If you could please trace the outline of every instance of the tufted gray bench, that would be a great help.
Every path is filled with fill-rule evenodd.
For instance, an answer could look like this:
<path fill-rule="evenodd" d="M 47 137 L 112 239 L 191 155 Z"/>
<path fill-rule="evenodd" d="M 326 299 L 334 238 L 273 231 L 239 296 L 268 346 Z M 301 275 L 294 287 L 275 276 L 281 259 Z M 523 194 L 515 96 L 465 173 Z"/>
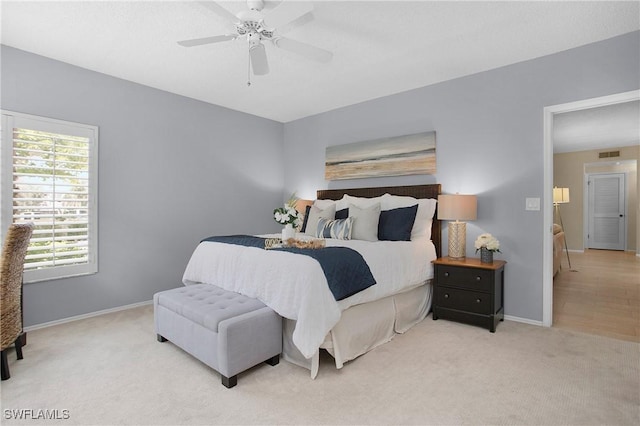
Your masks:
<path fill-rule="evenodd" d="M 228 388 L 237 385 L 237 374 L 265 361 L 272 366 L 278 364 L 282 346 L 282 318 L 260 301 L 209 284 L 195 284 L 154 294 L 154 307 L 155 327 L 158 341 L 163 342 L 168 340 L 220 373 L 222 377 L 222 384 Z"/>

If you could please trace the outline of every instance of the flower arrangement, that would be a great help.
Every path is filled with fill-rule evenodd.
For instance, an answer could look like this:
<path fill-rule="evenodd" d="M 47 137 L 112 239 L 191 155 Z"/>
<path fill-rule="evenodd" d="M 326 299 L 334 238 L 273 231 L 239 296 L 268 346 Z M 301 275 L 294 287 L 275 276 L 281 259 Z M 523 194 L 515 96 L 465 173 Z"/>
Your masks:
<path fill-rule="evenodd" d="M 485 248 L 492 252 L 500 252 L 500 244 L 498 240 L 489 233 L 483 233 L 476 239 L 475 243 L 476 253 L 483 248 Z"/>
<path fill-rule="evenodd" d="M 298 200 L 294 192 L 284 206 L 273 210 L 274 218 L 276 222 L 282 225 L 286 225 L 291 224 L 295 229 L 300 224 L 301 216 L 299 212 L 294 208 Z"/>

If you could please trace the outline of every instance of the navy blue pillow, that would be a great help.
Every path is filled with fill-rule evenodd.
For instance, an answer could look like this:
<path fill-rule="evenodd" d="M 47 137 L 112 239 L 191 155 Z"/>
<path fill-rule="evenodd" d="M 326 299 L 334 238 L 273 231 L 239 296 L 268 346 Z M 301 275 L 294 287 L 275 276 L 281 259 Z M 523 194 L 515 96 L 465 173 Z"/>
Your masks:
<path fill-rule="evenodd" d="M 306 230 L 309 214 L 311 207 L 311 205 L 307 205 L 305 209 L 305 213 L 303 223 L 301 228 L 301 232 L 304 233 Z"/>
<path fill-rule="evenodd" d="M 349 216 L 349 210 L 350 209 L 346 208 L 344 209 L 343 209 L 336 211 L 335 215 L 335 219 L 347 219 Z"/>
<path fill-rule="evenodd" d="M 391 210 L 381 211 L 378 226 L 378 240 L 399 241 L 411 241 L 411 233 L 417 212 L 418 207 L 417 203 L 415 206 L 399 208 Z"/>

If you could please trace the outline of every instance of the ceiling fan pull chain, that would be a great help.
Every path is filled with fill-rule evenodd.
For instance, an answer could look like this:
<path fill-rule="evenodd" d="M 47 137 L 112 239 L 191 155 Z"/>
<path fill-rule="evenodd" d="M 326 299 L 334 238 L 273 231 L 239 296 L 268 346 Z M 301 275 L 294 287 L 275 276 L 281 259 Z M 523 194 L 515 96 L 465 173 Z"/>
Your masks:
<path fill-rule="evenodd" d="M 247 86 L 251 86 L 251 80 L 250 82 L 251 72 L 251 57 L 249 49 L 247 50 L 248 54 L 248 77 Z"/>

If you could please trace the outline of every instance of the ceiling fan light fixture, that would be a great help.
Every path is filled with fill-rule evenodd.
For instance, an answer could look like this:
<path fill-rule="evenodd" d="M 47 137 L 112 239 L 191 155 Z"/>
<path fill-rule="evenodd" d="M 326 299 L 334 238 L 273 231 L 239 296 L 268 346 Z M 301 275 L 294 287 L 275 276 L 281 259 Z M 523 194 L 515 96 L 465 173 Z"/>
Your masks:
<path fill-rule="evenodd" d="M 284 37 L 276 29 L 287 31 L 310 21 L 313 17 L 313 6 L 310 2 L 296 1 L 283 1 L 263 16 L 264 0 L 247 0 L 248 10 L 241 11 L 236 16 L 213 0 L 208 1 L 199 1 L 200 4 L 235 26 L 237 35 L 230 34 L 178 41 L 178 44 L 184 47 L 191 47 L 234 40 L 240 36 L 246 36 L 250 60 L 250 69 L 252 68 L 255 75 L 263 75 L 269 73 L 269 68 L 263 40 L 271 40 L 275 46 L 295 53 L 318 62 L 329 62 L 334 54 L 326 50 L 301 42 Z"/>

